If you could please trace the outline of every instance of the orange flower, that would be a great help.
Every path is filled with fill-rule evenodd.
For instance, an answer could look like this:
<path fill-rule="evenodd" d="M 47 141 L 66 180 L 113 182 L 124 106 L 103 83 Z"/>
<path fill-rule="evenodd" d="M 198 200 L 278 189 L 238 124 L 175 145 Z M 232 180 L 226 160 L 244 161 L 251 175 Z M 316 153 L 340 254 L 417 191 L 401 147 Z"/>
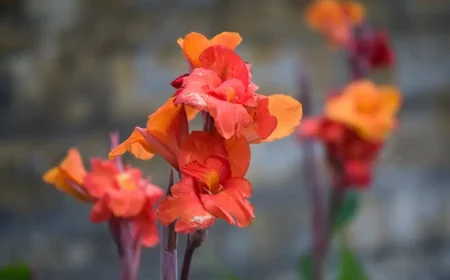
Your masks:
<path fill-rule="evenodd" d="M 351 37 L 352 29 L 353 26 L 361 23 L 365 17 L 365 10 L 363 6 L 355 1 L 322 0 L 317 0 L 310 4 L 306 11 L 306 21 L 310 27 L 324 34 L 330 39 L 332 43 L 344 45 L 347 45 Z"/>
<path fill-rule="evenodd" d="M 173 98 L 170 98 L 165 104 L 154 113 L 149 116 L 146 128 L 136 127 L 128 139 L 110 152 L 109 157 L 113 158 L 128 152 L 140 159 L 151 159 L 155 154 L 159 154 L 170 164 L 175 168 L 178 168 L 177 157 L 179 147 L 189 133 L 188 128 L 188 118 L 194 118 L 196 113 L 192 108 L 186 108 L 182 105 L 176 107 L 173 103 Z"/>
<path fill-rule="evenodd" d="M 82 200 L 92 202 L 94 205 L 91 212 L 91 221 L 95 223 L 106 221 L 110 221 L 116 218 L 129 220 L 133 225 L 133 240 L 139 238 L 142 245 L 151 247 L 157 244 L 159 239 L 156 224 L 156 217 L 152 207 L 164 194 L 163 190 L 151 184 L 149 180 L 142 179 L 140 170 L 128 166 L 122 172 L 114 161 L 109 160 L 93 159 L 91 162 L 92 170 L 88 173 L 84 168 L 80 154 L 74 147 L 68 151 L 68 155 L 58 167 L 53 168 L 44 175 L 44 181 Z"/>
<path fill-rule="evenodd" d="M 144 180 L 140 170 L 135 168 L 126 167 L 124 171 L 120 171 L 114 162 L 109 160 L 93 159 L 91 161 L 92 171 L 87 174 L 85 178 L 84 185 L 85 190 L 95 199 L 95 203 L 91 212 L 90 218 L 92 222 L 97 223 L 110 220 L 112 217 L 128 219 L 133 225 L 132 235 L 133 240 L 140 238 L 142 245 L 151 247 L 156 245 L 159 240 L 156 223 L 156 216 L 152 206 L 164 195 L 163 189 L 151 184 L 149 180 Z"/>
<path fill-rule="evenodd" d="M 242 39 L 239 33 L 231 32 L 223 32 L 217 35 L 210 40 L 200 33 L 190 32 L 184 39 L 180 38 L 177 41 L 184 53 L 189 63 L 192 68 L 196 68 L 200 66 L 199 58 L 201 53 L 210 46 L 215 45 L 221 45 L 233 50 L 241 43 Z"/>
<path fill-rule="evenodd" d="M 43 175 L 43 179 L 46 183 L 54 185 L 58 189 L 71 195 L 80 200 L 85 201 L 90 201 L 93 199 L 79 186 L 82 186 L 86 172 L 85 168 L 83 164 L 81 156 L 77 149 L 71 148 L 68 152 L 66 157 L 63 160 L 58 166 L 51 169 Z"/>
<path fill-rule="evenodd" d="M 396 124 L 396 120 L 395 116 L 399 109 L 401 98 L 399 90 L 392 86 L 377 86 L 370 81 L 366 80 L 352 82 L 346 87 L 341 94 L 332 97 L 327 101 L 325 109 L 325 116 L 330 119 L 335 121 L 344 123 L 355 129 L 363 137 L 370 140 L 381 140 L 387 137 Z"/>
<path fill-rule="evenodd" d="M 185 104 L 202 111 L 206 111 L 213 117 L 216 129 L 227 140 L 235 135 L 239 137 L 243 134 L 251 134 L 258 139 L 267 139 L 270 135 L 272 140 L 284 137 L 291 133 L 299 123 L 301 118 L 301 105 L 295 100 L 283 95 L 276 95 L 270 100 L 266 97 L 255 93 L 258 88 L 251 80 L 251 66 L 243 61 L 235 52 L 226 47 L 220 46 L 211 46 L 200 55 L 199 68 L 194 69 L 190 75 L 179 78 L 182 82 L 177 79 L 176 84 L 181 86 L 175 94 L 174 104 Z M 268 108 L 272 102 L 272 111 Z M 277 125 L 277 116 L 281 122 Z M 286 119 L 292 116 L 292 120 Z M 273 106 L 278 103 L 279 107 Z M 250 131 L 246 133 L 245 128 Z M 274 112 L 275 116 L 270 113 Z"/>
<path fill-rule="evenodd" d="M 176 232 L 188 233 L 196 230 L 209 228 L 214 223 L 216 218 L 222 218 L 230 224 L 242 227 L 250 225 L 254 217 L 252 204 L 247 199 L 252 195 L 252 186 L 244 177 L 250 163 L 250 150 L 246 139 L 233 137 L 227 140 L 205 132 L 195 131 L 190 134 L 180 150 L 180 154 L 178 159 L 183 178 L 171 188 L 171 195 L 167 196 L 158 206 L 157 215 L 163 225 L 167 225 L 177 220 L 175 228 Z"/>

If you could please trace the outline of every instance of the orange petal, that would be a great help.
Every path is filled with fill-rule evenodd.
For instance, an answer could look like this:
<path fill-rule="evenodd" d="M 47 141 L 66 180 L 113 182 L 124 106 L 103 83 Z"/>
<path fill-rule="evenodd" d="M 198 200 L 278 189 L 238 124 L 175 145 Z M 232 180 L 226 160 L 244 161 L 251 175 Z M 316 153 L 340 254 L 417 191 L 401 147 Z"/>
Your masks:
<path fill-rule="evenodd" d="M 240 33 L 232 32 L 222 32 L 211 39 L 212 46 L 213 45 L 222 45 L 227 47 L 233 50 L 242 42 L 242 37 L 238 34 Z"/>
<path fill-rule="evenodd" d="M 188 34 L 182 42 L 183 46 L 183 51 L 188 60 L 191 64 L 193 68 L 197 68 L 200 64 L 199 59 L 201 53 L 206 49 L 211 46 L 211 42 L 203 35 L 199 33 L 193 32 L 189 34 Z M 181 44 L 180 40 L 178 43 Z"/>
<path fill-rule="evenodd" d="M 299 136 L 307 138 L 312 137 L 316 138 L 320 136 L 321 130 L 322 118 L 320 117 L 311 117 L 302 121 L 302 123 L 300 127 L 299 128 Z"/>
<path fill-rule="evenodd" d="M 223 142 L 221 138 L 214 136 L 209 133 L 201 131 L 193 131 L 184 142 L 182 147 L 181 147 L 178 159 L 178 163 L 181 168 L 194 161 L 196 161 L 202 164 L 206 164 L 206 159 L 213 155 L 226 159 L 228 158 L 227 151 Z"/>
<path fill-rule="evenodd" d="M 167 226 L 174 221 L 177 220 L 175 228 L 176 232 L 186 233 L 193 232 L 199 229 L 205 229 L 210 227 L 214 223 L 215 219 L 204 207 L 198 196 L 198 192 L 194 183 L 194 179 L 191 177 L 184 177 L 176 184 L 171 187 L 171 195 L 167 196 L 159 205 L 157 209 L 157 215 L 163 225 Z"/>
<path fill-rule="evenodd" d="M 206 209 L 212 214 L 223 219 L 232 225 L 236 224 L 240 227 L 245 227 L 251 225 L 254 215 L 252 206 L 245 198 L 251 196 L 251 186 L 249 182 L 242 178 L 231 178 L 223 183 L 223 191 L 217 194 L 210 195 L 208 194 L 201 194 L 201 199 Z"/>
<path fill-rule="evenodd" d="M 238 138 L 235 136 L 225 141 L 225 145 L 228 155 L 228 159 L 230 164 L 231 172 L 231 177 L 244 177 L 248 169 L 250 162 L 250 158 L 251 154 L 249 145 L 245 137 Z"/>
<path fill-rule="evenodd" d="M 391 86 L 381 86 L 377 89 L 381 99 L 381 103 L 383 107 L 383 110 L 386 114 L 395 115 L 399 109 L 402 99 L 400 92 L 397 87 Z"/>
<path fill-rule="evenodd" d="M 355 1 L 343 1 L 340 5 L 344 12 L 352 23 L 356 25 L 362 23 L 366 16 L 366 12 L 364 7 L 362 4 L 358 3 Z"/>
<path fill-rule="evenodd" d="M 277 125 L 275 129 L 268 138 L 264 139 L 265 143 L 286 137 L 293 133 L 300 123 L 302 118 L 302 105 L 295 99 L 287 95 L 279 94 L 276 94 L 268 96 L 269 108 L 270 114 L 277 118 Z"/>
<path fill-rule="evenodd" d="M 190 121 L 194 119 L 197 115 L 199 111 L 199 110 L 196 109 L 190 106 L 186 105 L 185 104 L 185 108 L 188 121 Z"/>
<path fill-rule="evenodd" d="M 230 138 L 234 135 L 241 136 L 243 128 L 244 128 L 251 124 L 252 120 L 249 114 L 242 104 L 234 104 L 224 101 L 218 99 L 211 96 L 208 100 L 208 110 L 211 115 L 214 119 L 215 127 L 219 133 L 221 135 L 226 139 Z"/>
<path fill-rule="evenodd" d="M 137 158 L 142 160 L 146 160 L 150 159 L 154 156 L 153 152 L 145 139 L 139 131 L 136 128 L 132 133 L 129 138 L 119 145 L 109 153 L 109 158 L 112 159 L 127 152 L 131 153 Z"/>
<path fill-rule="evenodd" d="M 70 148 L 66 156 L 58 167 L 55 167 L 46 172 L 43 176 L 43 180 L 47 183 L 54 185 L 59 190 L 69 194 L 78 199 L 84 201 L 91 201 L 91 197 L 84 192 L 84 180 L 86 173 L 86 171 L 83 165 L 81 157 L 79 153 L 75 148 Z"/>

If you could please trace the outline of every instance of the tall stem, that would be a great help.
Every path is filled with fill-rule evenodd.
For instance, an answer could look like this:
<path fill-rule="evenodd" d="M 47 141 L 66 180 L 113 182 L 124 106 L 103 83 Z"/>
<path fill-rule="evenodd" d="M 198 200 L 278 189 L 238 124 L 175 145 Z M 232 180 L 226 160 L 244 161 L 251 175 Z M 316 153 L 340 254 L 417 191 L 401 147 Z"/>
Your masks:
<path fill-rule="evenodd" d="M 313 245 L 313 279 L 318 280 L 322 280 L 323 252 L 326 245 L 325 226 L 325 206 L 323 200 L 323 193 L 320 187 L 316 160 L 314 150 L 313 141 L 309 140 L 305 140 L 302 144 L 304 153 L 304 174 L 306 181 L 308 195 L 312 212 L 311 218 Z M 300 94 L 299 98 L 303 106 L 304 117 L 312 115 L 312 103 L 311 88 L 309 78 L 302 68 L 300 78 Z"/>
<path fill-rule="evenodd" d="M 177 234 L 175 231 L 175 222 L 166 227 L 163 226 L 161 230 L 162 234 L 161 257 L 162 261 L 161 270 L 161 280 L 177 280 L 178 276 L 177 251 Z M 172 168 L 171 170 L 169 180 L 169 187 L 168 185 L 167 195 L 170 195 L 170 189 L 174 183 L 174 173 Z"/>

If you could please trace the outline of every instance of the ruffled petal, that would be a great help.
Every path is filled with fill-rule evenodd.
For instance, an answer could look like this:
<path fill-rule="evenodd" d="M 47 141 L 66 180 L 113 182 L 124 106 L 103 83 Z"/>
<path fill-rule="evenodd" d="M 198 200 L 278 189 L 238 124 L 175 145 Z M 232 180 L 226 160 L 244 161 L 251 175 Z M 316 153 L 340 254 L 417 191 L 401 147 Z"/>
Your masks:
<path fill-rule="evenodd" d="M 232 225 L 236 224 L 240 227 L 245 227 L 251 225 L 253 217 L 254 219 L 253 206 L 245 199 L 251 195 L 252 188 L 250 184 L 246 179 L 240 178 L 231 178 L 223 183 L 223 191 L 217 194 L 201 194 L 201 199 L 205 208 L 212 214 L 215 216 L 223 219 Z"/>
<path fill-rule="evenodd" d="M 208 100 L 208 110 L 211 116 L 213 117 L 215 126 L 220 135 L 222 135 L 225 139 L 229 139 L 234 135 L 241 136 L 243 128 L 244 128 L 251 124 L 252 120 L 249 114 L 243 105 L 238 104 L 234 104 L 224 101 L 218 99 L 211 96 Z"/>
<path fill-rule="evenodd" d="M 254 110 L 253 122 L 255 130 L 261 139 L 265 139 L 271 135 L 277 126 L 277 120 L 275 116 L 273 116 L 269 110 L 269 98 L 263 98 L 258 101 L 258 105 L 255 111 Z"/>
<path fill-rule="evenodd" d="M 251 154 L 250 147 L 245 137 L 236 138 L 238 137 L 234 136 L 231 138 L 224 141 L 228 156 L 228 161 L 230 162 L 231 174 L 232 177 L 244 177 L 249 167 Z"/>
<path fill-rule="evenodd" d="M 112 214 L 107 206 L 104 201 L 105 200 L 100 200 L 96 202 L 91 210 L 90 217 L 90 221 L 94 223 L 100 223 L 108 220 L 112 218 Z"/>
<path fill-rule="evenodd" d="M 135 235 L 140 237 L 141 244 L 146 247 L 153 247 L 157 245 L 159 241 L 158 229 L 157 224 L 157 220 L 155 212 L 151 204 L 147 203 L 142 213 L 133 219 L 132 218 L 133 226 L 135 231 Z"/>
<path fill-rule="evenodd" d="M 163 225 L 167 226 L 174 221 L 177 220 L 175 228 L 176 232 L 187 233 L 202 229 L 208 228 L 215 222 L 215 217 L 208 212 L 204 207 L 198 195 L 198 191 L 195 185 L 193 177 L 184 177 L 176 184 L 171 187 L 171 195 L 168 195 L 159 205 L 157 209 L 157 215 Z"/>
<path fill-rule="evenodd" d="M 178 163 L 181 168 L 194 161 L 196 161 L 202 164 L 206 164 L 206 159 L 213 155 L 227 159 L 228 157 L 227 151 L 223 143 L 222 139 L 209 133 L 201 131 L 193 131 L 187 138 L 183 144 L 180 150 L 178 158 Z"/>
<path fill-rule="evenodd" d="M 215 45 L 206 49 L 200 56 L 200 65 L 202 68 L 211 70 L 218 74 L 220 78 L 224 81 L 231 79 L 236 79 L 240 80 L 247 90 L 250 81 L 248 68 L 243 60 L 232 50 L 224 46 Z"/>

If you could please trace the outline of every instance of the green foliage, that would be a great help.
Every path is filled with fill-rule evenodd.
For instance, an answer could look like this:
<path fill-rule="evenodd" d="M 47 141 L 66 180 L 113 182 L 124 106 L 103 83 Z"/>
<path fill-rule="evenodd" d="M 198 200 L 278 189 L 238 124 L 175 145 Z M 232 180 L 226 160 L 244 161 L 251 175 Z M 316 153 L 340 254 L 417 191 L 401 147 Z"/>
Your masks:
<path fill-rule="evenodd" d="M 28 266 L 24 264 L 16 264 L 18 265 L 8 266 L 0 269 L 0 280 L 31 280 L 31 272 Z"/>
<path fill-rule="evenodd" d="M 341 207 L 335 217 L 333 224 L 333 233 L 336 233 L 344 228 L 355 218 L 360 207 L 360 196 L 355 192 L 348 192 L 345 197 L 344 201 L 341 206 Z"/>
<path fill-rule="evenodd" d="M 299 263 L 299 269 L 300 275 L 302 280 L 313 280 L 314 275 L 313 272 L 313 257 L 311 253 L 309 253 L 302 256 L 301 257 Z"/>
<path fill-rule="evenodd" d="M 353 250 L 347 245 L 342 245 L 340 251 L 340 267 L 339 274 L 337 280 L 367 280 L 369 279 L 366 273 L 362 264 L 357 257 Z"/>

